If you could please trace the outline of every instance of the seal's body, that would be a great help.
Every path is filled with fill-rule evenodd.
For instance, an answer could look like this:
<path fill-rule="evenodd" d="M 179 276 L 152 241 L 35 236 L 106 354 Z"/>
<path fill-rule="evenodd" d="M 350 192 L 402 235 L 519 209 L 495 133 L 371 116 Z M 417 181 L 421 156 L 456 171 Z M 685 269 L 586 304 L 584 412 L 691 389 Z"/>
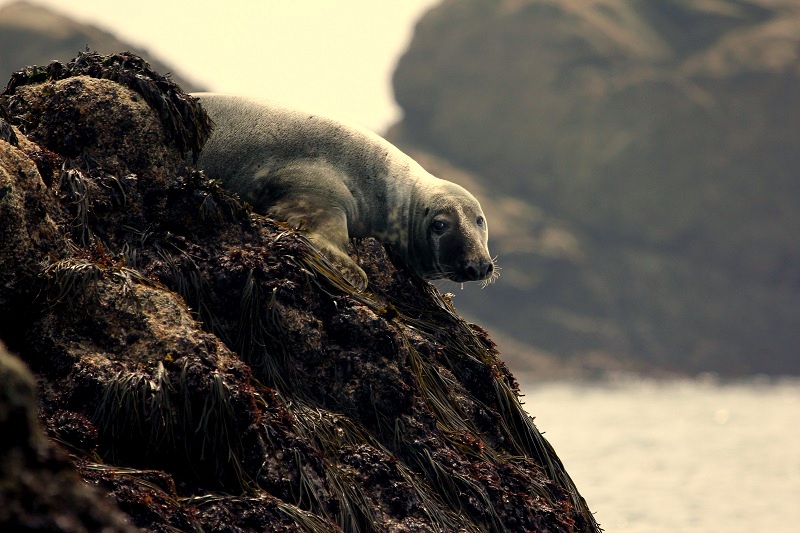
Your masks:
<path fill-rule="evenodd" d="M 313 113 L 296 110 L 268 101 L 220 94 L 202 93 L 195 95 L 216 125 L 198 160 L 197 166 L 251 204 L 257 212 L 270 215 L 308 233 L 309 240 L 360 290 L 366 287 L 367 277 L 347 253 L 349 238 L 373 237 L 391 247 L 417 275 L 425 279 L 448 278 L 456 282 L 485 280 L 494 272 L 487 246 L 487 224 L 479 203 L 470 193 L 458 185 L 434 177 L 389 142 L 367 130 Z"/>

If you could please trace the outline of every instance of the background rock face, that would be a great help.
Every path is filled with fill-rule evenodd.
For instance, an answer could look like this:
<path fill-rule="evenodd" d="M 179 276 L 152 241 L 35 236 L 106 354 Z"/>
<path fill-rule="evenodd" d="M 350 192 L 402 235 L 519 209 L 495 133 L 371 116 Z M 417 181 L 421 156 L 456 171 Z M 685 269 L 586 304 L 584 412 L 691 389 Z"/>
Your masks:
<path fill-rule="evenodd" d="M 8 4 L 0 8 L 0 70 L 0 79 L 7 79 L 12 73 L 28 65 L 46 65 L 53 60 L 66 61 L 85 48 L 104 53 L 112 53 L 128 50 L 148 58 L 155 71 L 163 73 L 172 72 L 166 65 L 153 58 L 146 52 L 121 41 L 113 35 L 94 26 L 83 24 L 38 5 L 23 1 Z M 188 92 L 198 91 L 203 89 L 177 74 L 171 78 Z"/>
<path fill-rule="evenodd" d="M 471 290 L 458 295 L 459 307 L 529 345 L 584 362 L 609 354 L 657 367 L 688 371 L 714 370 L 724 374 L 800 372 L 800 112 L 800 6 L 797 2 L 756 0 L 720 2 L 604 0 L 587 5 L 564 0 L 534 1 L 447 1 L 424 17 L 395 75 L 396 94 L 406 118 L 392 133 L 406 148 L 430 152 L 470 171 L 477 185 L 491 183 L 491 192 L 480 197 L 490 208 L 491 244 L 500 254 L 501 282 L 477 295 Z M 503 207 L 514 197 L 516 209 Z"/>

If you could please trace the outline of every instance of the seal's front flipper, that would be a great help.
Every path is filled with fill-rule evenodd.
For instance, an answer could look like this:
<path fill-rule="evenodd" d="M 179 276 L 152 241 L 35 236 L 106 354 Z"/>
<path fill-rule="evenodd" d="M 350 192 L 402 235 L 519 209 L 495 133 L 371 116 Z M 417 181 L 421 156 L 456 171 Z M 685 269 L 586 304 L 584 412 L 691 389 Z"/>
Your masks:
<path fill-rule="evenodd" d="M 332 244 L 324 237 L 317 233 L 309 233 L 307 236 L 314 245 L 334 266 L 351 285 L 359 292 L 365 290 L 368 284 L 368 279 L 366 274 L 346 252 L 342 251 L 339 247 Z"/>
<path fill-rule="evenodd" d="M 292 227 L 306 234 L 315 247 L 322 253 L 359 292 L 365 289 L 368 282 L 366 274 L 350 257 L 347 252 L 350 238 L 348 231 L 348 219 L 346 213 L 356 211 L 355 200 L 345 185 L 342 172 L 321 161 L 295 161 L 269 176 L 271 193 L 281 197 L 269 209 L 269 214 L 279 220 L 285 221 Z"/>
<path fill-rule="evenodd" d="M 347 253 L 349 239 L 346 216 L 340 208 L 329 208 L 324 210 L 317 210 L 311 215 L 304 217 L 304 226 L 299 228 L 307 230 L 307 237 L 312 243 L 337 269 L 350 284 L 359 292 L 365 290 L 368 284 L 368 279 L 365 273 Z"/>

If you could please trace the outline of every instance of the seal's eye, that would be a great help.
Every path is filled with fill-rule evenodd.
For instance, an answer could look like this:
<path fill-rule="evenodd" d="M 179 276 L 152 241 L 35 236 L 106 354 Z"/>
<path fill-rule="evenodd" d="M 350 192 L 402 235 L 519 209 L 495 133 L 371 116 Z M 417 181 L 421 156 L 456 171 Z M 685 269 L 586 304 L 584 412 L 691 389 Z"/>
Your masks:
<path fill-rule="evenodd" d="M 442 234 L 446 229 L 447 228 L 447 224 L 443 221 L 439 220 L 434 220 L 431 225 L 431 228 L 435 234 Z"/>
<path fill-rule="evenodd" d="M 484 218 L 483 216 L 479 216 L 476 221 L 477 225 L 481 227 L 485 226 L 484 225 Z"/>

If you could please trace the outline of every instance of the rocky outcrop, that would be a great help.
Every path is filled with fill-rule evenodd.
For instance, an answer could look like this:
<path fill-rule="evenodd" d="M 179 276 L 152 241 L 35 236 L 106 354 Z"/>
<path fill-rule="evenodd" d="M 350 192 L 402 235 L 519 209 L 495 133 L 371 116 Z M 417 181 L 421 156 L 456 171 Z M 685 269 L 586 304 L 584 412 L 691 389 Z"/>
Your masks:
<path fill-rule="evenodd" d="M 800 190 L 797 170 L 800 166 L 800 100 L 800 9 L 795 1 L 746 0 L 723 2 L 605 0 L 588 4 L 564 0 L 446 1 L 422 18 L 393 82 L 406 118 L 392 133 L 405 147 L 432 153 L 473 174 L 472 180 L 492 189 L 487 201 L 497 203 L 500 226 L 514 230 L 493 235 L 489 245 L 499 248 L 503 277 L 489 292 L 459 295 L 460 308 L 497 330 L 568 361 L 627 359 L 631 366 L 737 375 L 752 373 L 800 373 L 800 321 Z M 555 233 L 559 247 L 549 246 Z"/>
<path fill-rule="evenodd" d="M 0 149 L 0 335 L 38 377 L 40 419 L 48 438 L 62 445 L 81 478 L 108 494 L 135 527 L 151 530 L 266 531 L 597 531 L 597 525 L 556 455 L 520 405 L 515 382 L 484 330 L 463 320 L 431 284 L 413 278 L 373 240 L 358 244 L 356 257 L 371 279 L 369 291 L 357 294 L 302 235 L 253 212 L 190 165 L 209 132 L 209 120 L 193 99 L 130 53 L 107 56 L 86 53 L 69 64 L 27 69 L 14 75 L 0 101 L 7 126 Z M 29 435 L 20 429 L 3 435 L 17 446 Z M 27 382 L 27 425 L 34 425 L 29 377 Z M 4 526 L 21 524 L 25 514 L 3 515 Z M 38 502 L 39 494 L 30 489 L 27 501 Z"/>
<path fill-rule="evenodd" d="M 97 490 L 82 482 L 65 454 L 47 439 L 38 420 L 34 378 L 22 362 L 0 346 L 0 473 L 0 528 L 6 531 L 55 531 L 74 532 L 92 530 L 123 532 L 137 531 L 126 520 L 125 515 Z"/>

